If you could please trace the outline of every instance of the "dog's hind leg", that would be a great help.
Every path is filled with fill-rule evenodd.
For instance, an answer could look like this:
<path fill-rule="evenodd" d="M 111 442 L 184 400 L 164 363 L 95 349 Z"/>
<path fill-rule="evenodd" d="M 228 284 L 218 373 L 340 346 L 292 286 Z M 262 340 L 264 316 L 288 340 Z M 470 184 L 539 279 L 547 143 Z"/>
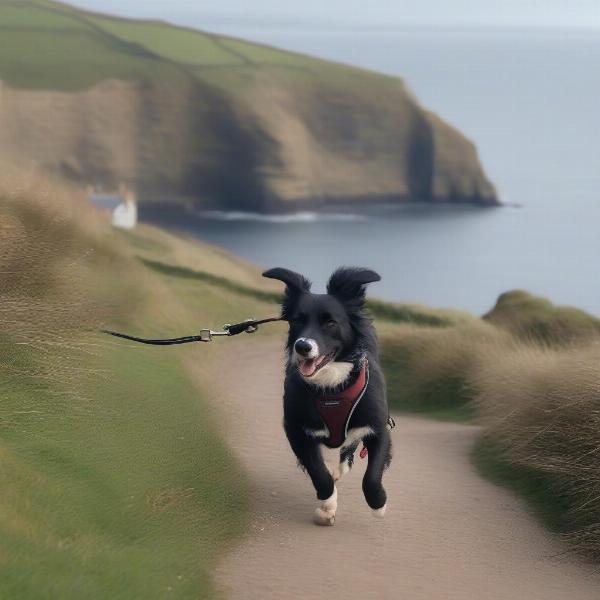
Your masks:
<path fill-rule="evenodd" d="M 358 442 L 351 446 L 343 449 L 340 455 L 339 474 L 339 479 L 344 475 L 350 471 L 354 463 L 354 455 L 356 450 L 358 446 Z"/>
<path fill-rule="evenodd" d="M 383 472 L 389 464 L 391 459 L 391 441 L 389 433 L 386 429 L 376 435 L 365 438 L 364 443 L 368 451 L 368 465 L 363 480 L 362 486 L 365 498 L 373 513 L 377 517 L 382 518 L 385 514 L 387 499 L 387 495 L 382 483 Z"/>

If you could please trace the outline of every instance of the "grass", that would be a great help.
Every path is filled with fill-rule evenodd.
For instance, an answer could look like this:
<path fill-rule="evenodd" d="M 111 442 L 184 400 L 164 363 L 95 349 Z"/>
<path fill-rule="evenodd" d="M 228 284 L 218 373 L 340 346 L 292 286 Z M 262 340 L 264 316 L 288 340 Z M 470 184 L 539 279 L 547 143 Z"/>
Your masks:
<path fill-rule="evenodd" d="M 518 472 L 534 473 L 543 483 L 534 495 L 527 489 L 526 494 L 542 512 L 559 500 L 560 527 L 583 553 L 600 558 L 600 434 L 600 338 L 574 347 L 569 337 L 569 345 L 562 348 L 533 345 L 519 346 L 510 353 L 492 353 L 473 380 L 480 392 L 475 400 L 480 422 L 497 450 L 497 460 L 508 464 Z"/>
<path fill-rule="evenodd" d="M 185 81 L 185 76 L 174 66 L 159 60 L 139 49 L 135 51 L 115 42 L 101 33 L 93 31 L 62 30 L 50 31 L 26 30 L 5 30 L 0 27 L 0 74 L 4 80 L 19 87 L 28 88 L 57 89 L 67 91 L 83 90 L 105 79 L 136 79 L 159 80 L 169 84 L 179 84 Z"/>
<path fill-rule="evenodd" d="M 535 514 L 551 529 L 568 539 L 581 554 L 600 560 L 600 352 L 600 338 L 597 319 L 579 310 L 561 307 L 523 292 L 511 292 L 501 296 L 494 310 L 482 319 L 462 318 L 440 327 L 416 323 L 382 327 L 381 357 L 388 384 L 389 402 L 394 409 L 443 419 L 474 421 L 483 426 L 483 434 L 473 451 L 472 458 L 480 473 L 494 482 L 509 488 L 527 500 Z"/>
<path fill-rule="evenodd" d="M 212 273 L 192 269 L 185 267 L 147 259 L 141 258 L 142 263 L 157 272 L 171 276 L 205 282 L 235 293 L 241 296 L 254 298 L 268 303 L 280 303 L 282 297 L 281 293 L 264 291 L 250 286 L 239 284 L 231 279 Z M 435 327 L 445 327 L 454 322 L 451 311 L 435 311 L 425 307 L 406 305 L 393 304 L 375 300 L 368 300 L 368 310 L 376 319 L 398 323 L 411 323 L 419 325 L 427 325 Z"/>
<path fill-rule="evenodd" d="M 454 324 L 461 315 L 458 311 L 447 311 L 431 309 L 427 307 L 421 306 L 402 304 L 397 304 L 371 299 L 368 302 L 368 307 L 371 314 L 377 319 L 402 323 L 408 323 L 418 325 L 436 327 L 446 327 Z"/>
<path fill-rule="evenodd" d="M 405 325 L 396 329 L 393 333 L 384 333 L 381 337 L 381 360 L 388 386 L 388 396 L 391 407 L 399 411 L 423 414 L 433 418 L 458 421 L 470 421 L 474 415 L 472 400 L 475 392 L 470 382 L 470 374 L 476 362 L 479 350 L 492 339 L 496 339 L 498 333 L 473 319 L 472 322 L 452 327 L 435 328 L 413 325 Z"/>
<path fill-rule="evenodd" d="M 195 270 L 180 266 L 167 264 L 159 261 L 155 261 L 141 258 L 142 263 L 151 269 L 157 272 L 165 275 L 207 283 L 236 294 L 240 296 L 253 298 L 264 302 L 279 303 L 282 295 L 274 292 L 267 292 L 237 283 L 227 278 L 207 272 Z"/>
<path fill-rule="evenodd" d="M 243 530 L 246 508 L 245 479 L 233 463 L 220 437 L 213 416 L 201 407 L 197 393 L 173 355 L 139 351 L 116 345 L 93 359 L 91 368 L 102 371 L 102 375 L 91 375 L 88 382 L 79 382 L 78 389 L 90 395 L 58 406 L 55 386 L 40 390 L 34 381 L 30 387 L 21 380 L 17 389 L 3 393 L 3 417 L 0 435 L 3 458 L 3 495 L 0 527 L 4 559 L 0 565 L 0 596 L 7 598 L 65 597 L 106 598 L 163 598 L 171 592 L 176 597 L 212 597 L 214 591 L 208 570 L 214 563 L 215 551 Z M 35 394 L 35 418 L 22 410 Z"/>
<path fill-rule="evenodd" d="M 146 335 L 182 335 L 205 325 L 271 314 L 281 295 L 258 272 L 213 248 L 184 241 L 145 226 L 133 233 L 114 232 L 69 197 L 71 193 L 44 181 L 4 175 L 0 187 L 0 269 L 4 277 L 0 300 L 3 330 L 0 336 L 0 466 L 4 483 L 0 507 L 0 597 L 161 597 L 172 592 L 184 597 L 214 596 L 210 573 L 215 557 L 243 531 L 247 506 L 245 479 L 217 432 L 220 428 L 207 400 L 212 391 L 196 383 L 208 379 L 213 365 L 203 346 L 193 349 L 201 360 L 184 362 L 180 351 L 132 346 L 91 334 L 100 326 L 126 325 Z M 381 361 L 387 376 L 390 404 L 396 410 L 455 420 L 478 420 L 485 432 L 472 457 L 482 474 L 526 497 L 544 522 L 570 539 L 580 552 L 600 559 L 600 341 L 595 317 L 517 292 L 503 295 L 493 311 L 481 319 L 457 312 L 371 302 L 381 340 Z"/>
<path fill-rule="evenodd" d="M 153 21 L 139 21 L 107 16 L 81 10 L 56 2 L 29 0 L 5 1 L 0 7 L 0 77 L 13 85 L 25 88 L 40 88 L 70 91 L 86 89 L 101 81 L 111 78 L 160 81 L 173 85 L 188 82 L 195 77 L 202 78 L 202 73 L 193 70 L 202 67 L 247 67 L 261 63 L 285 66 L 294 66 L 321 63 L 318 60 L 264 46 Z"/>
<path fill-rule="evenodd" d="M 86 89 L 101 81 L 111 78 L 162 81 L 172 85 L 199 79 L 233 94 L 233 99 L 243 105 L 245 93 L 257 84 L 255 79 L 265 72 L 287 87 L 299 78 L 303 86 L 315 82 L 331 84 L 339 92 L 355 89 L 369 89 L 375 83 L 385 89 L 389 80 L 397 88 L 399 80 L 296 53 L 246 41 L 155 21 L 134 20 L 104 15 L 48 0 L 5 0 L 0 7 L 0 77 L 16 87 L 72 91 Z"/>
<path fill-rule="evenodd" d="M 0 184 L 0 269 L 4 276 L 0 299 L 3 330 L 0 336 L 0 468 L 4 488 L 0 504 L 0 598 L 205 598 L 217 596 L 210 574 L 217 556 L 244 531 L 247 508 L 247 481 L 220 435 L 221 428 L 207 400 L 211 389 L 197 386 L 198 373 L 190 368 L 178 349 L 166 352 L 119 343 L 95 333 L 99 325 L 127 323 L 148 331 L 191 327 L 198 311 L 241 310 L 238 295 L 195 281 L 193 293 L 185 288 L 187 281 L 171 287 L 164 275 L 157 274 L 129 257 L 137 251 L 71 197 L 71 191 L 39 179 L 4 175 Z M 210 361 L 204 357 L 194 369 L 210 370 Z"/>
<path fill-rule="evenodd" d="M 571 343 L 576 343 L 596 337 L 600 334 L 600 320 L 578 309 L 571 307 L 556 306 L 546 299 L 535 296 L 521 290 L 515 290 L 501 295 L 493 309 L 482 317 L 487 321 L 505 329 L 522 339 L 552 346 L 564 346 Z"/>
<path fill-rule="evenodd" d="M 232 65 L 246 64 L 243 58 L 223 47 L 213 36 L 197 31 L 183 29 L 159 23 L 129 21 L 121 19 L 94 16 L 87 18 L 104 30 L 124 41 L 135 43 L 160 57 L 187 65 L 199 66 Z"/>
<path fill-rule="evenodd" d="M 0 6 L 0 26 L 3 28 L 34 28 L 60 30 L 74 30 L 89 29 L 85 25 L 67 14 L 53 12 L 30 3 L 25 7 L 23 2 L 10 2 L 4 1 Z"/>
<path fill-rule="evenodd" d="M 569 497 L 558 483 L 555 478 L 539 470 L 523 465 L 516 465 L 506 457 L 506 449 L 488 436 L 482 436 L 476 443 L 472 450 L 471 457 L 474 464 L 481 475 L 491 481 L 516 493 L 528 501 L 534 513 L 548 528 L 557 533 L 564 534 L 569 526 L 568 516 L 572 507 Z"/>

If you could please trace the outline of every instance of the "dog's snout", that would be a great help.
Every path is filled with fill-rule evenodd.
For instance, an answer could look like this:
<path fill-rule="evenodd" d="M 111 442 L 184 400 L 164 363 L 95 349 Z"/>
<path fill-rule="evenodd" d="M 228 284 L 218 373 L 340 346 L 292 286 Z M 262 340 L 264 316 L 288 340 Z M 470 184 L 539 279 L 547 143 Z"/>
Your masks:
<path fill-rule="evenodd" d="M 294 343 L 294 348 L 297 353 L 302 356 L 306 356 L 310 354 L 313 349 L 313 344 L 304 338 L 300 338 Z"/>

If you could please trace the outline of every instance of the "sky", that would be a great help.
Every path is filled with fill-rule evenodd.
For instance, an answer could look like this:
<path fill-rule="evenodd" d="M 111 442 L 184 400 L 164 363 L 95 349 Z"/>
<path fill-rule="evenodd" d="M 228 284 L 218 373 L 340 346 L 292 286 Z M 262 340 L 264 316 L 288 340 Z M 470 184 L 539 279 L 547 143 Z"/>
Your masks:
<path fill-rule="evenodd" d="M 133 17 L 155 18 L 203 29 L 232 34 L 273 29 L 385 29 L 415 26 L 424 27 L 479 27 L 600 28 L 600 0 L 304 0 L 300 3 L 283 0 L 254 0 L 250 2 L 238 0 L 79 0 L 70 0 L 73 4 L 98 11 Z"/>

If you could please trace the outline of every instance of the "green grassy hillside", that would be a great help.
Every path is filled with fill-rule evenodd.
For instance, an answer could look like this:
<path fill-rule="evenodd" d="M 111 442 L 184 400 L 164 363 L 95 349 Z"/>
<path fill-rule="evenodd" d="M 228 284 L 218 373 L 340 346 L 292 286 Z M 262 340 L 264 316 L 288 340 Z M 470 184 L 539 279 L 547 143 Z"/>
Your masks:
<path fill-rule="evenodd" d="M 175 281 L 146 267 L 136 256 L 159 256 L 183 264 L 192 255 L 233 276 L 242 271 L 248 283 L 259 277 L 255 271 L 208 247 L 188 244 L 145 227 L 134 234 L 120 234 L 101 221 L 72 190 L 22 174 L 10 176 L 5 169 L 0 180 L 0 270 L 4 276 L 0 292 L 1 331 L 0 336 L 0 467 L 3 483 L 0 504 L 0 598 L 205 598 L 216 597 L 209 571 L 222 550 L 243 532 L 247 507 L 246 480 L 222 439 L 221 428 L 209 402 L 211 361 L 206 347 L 159 350 L 117 342 L 96 332 L 100 326 L 122 326 L 159 334 L 197 330 L 199 314 L 213 323 L 264 311 L 265 304 L 213 284 Z"/>
<path fill-rule="evenodd" d="M 144 197 L 181 198 L 204 205 L 271 210 L 310 205 L 320 207 L 341 201 L 449 201 L 495 204 L 495 191 L 484 175 L 473 144 L 433 114 L 421 107 L 399 79 L 248 42 L 153 21 L 136 21 L 96 14 L 48 0 L 0 0 L 0 79 L 4 81 L 0 120 L 5 123 L 0 141 L 0 159 L 34 163 L 79 183 L 102 183 L 109 188 L 123 182 L 139 188 Z"/>

